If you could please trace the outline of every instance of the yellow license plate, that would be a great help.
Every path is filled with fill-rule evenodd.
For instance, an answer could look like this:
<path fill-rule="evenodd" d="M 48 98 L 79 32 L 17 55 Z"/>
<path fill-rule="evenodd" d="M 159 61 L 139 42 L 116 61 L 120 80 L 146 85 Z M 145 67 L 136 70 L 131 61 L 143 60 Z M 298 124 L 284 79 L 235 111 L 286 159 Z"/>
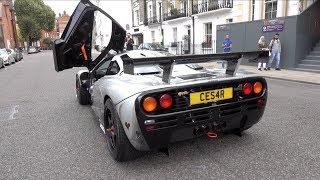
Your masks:
<path fill-rule="evenodd" d="M 218 89 L 206 91 L 191 93 L 190 94 L 190 105 L 204 104 L 206 103 L 215 102 L 219 101 L 233 98 L 233 88 L 232 87 L 228 88 Z"/>

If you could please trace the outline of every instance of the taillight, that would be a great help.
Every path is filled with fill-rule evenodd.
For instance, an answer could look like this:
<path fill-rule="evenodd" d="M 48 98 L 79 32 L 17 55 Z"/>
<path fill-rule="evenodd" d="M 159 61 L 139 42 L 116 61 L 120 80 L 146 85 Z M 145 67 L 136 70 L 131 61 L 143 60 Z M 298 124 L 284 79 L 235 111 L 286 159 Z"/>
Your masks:
<path fill-rule="evenodd" d="M 144 98 L 144 99 L 142 103 L 143 109 L 147 112 L 152 112 L 156 110 L 157 108 L 157 100 L 153 97 L 148 97 Z"/>
<path fill-rule="evenodd" d="M 253 86 L 253 90 L 255 94 L 260 94 L 262 92 L 263 88 L 263 86 L 261 82 L 255 82 Z"/>
<path fill-rule="evenodd" d="M 167 94 L 165 94 L 161 96 L 160 99 L 160 105 L 163 109 L 167 109 L 171 107 L 172 105 L 173 100 L 172 99 L 171 95 Z"/>
<path fill-rule="evenodd" d="M 250 95 L 252 92 L 252 85 L 249 83 L 245 83 L 243 86 L 243 94 L 246 95 Z"/>

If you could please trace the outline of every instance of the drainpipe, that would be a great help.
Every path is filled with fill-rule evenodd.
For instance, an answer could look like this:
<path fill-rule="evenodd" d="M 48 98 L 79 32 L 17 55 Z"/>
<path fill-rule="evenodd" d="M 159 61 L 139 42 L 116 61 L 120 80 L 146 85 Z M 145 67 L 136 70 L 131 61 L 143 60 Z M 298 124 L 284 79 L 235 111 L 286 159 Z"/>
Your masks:
<path fill-rule="evenodd" d="M 194 44 L 195 34 L 194 29 L 195 31 L 194 24 L 194 16 L 191 16 L 192 20 L 192 54 L 196 54 L 194 52 L 195 46 L 194 48 L 195 45 Z"/>
<path fill-rule="evenodd" d="M 191 0 L 191 12 L 192 26 L 192 34 L 193 38 L 192 43 L 192 53 L 195 54 L 195 27 L 194 16 L 192 15 L 194 11 L 193 12 L 194 5 L 193 0 Z"/>
<path fill-rule="evenodd" d="M 160 23 L 161 37 L 161 45 L 164 46 L 164 39 L 163 34 L 162 19 L 162 4 L 163 3 L 159 2 L 159 17 Z"/>

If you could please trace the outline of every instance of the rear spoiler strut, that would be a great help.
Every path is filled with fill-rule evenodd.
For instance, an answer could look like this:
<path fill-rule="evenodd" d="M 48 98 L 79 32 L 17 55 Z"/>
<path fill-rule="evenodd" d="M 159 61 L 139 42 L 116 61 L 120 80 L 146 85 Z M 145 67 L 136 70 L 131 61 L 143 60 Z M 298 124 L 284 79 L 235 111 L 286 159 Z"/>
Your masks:
<path fill-rule="evenodd" d="M 223 60 L 227 61 L 227 65 L 226 74 L 233 76 L 235 75 L 240 64 L 242 60 L 254 61 L 260 58 L 265 58 L 269 55 L 268 51 L 254 51 L 250 52 L 239 52 L 235 53 L 215 54 L 188 55 L 172 56 L 157 57 L 147 58 L 138 58 L 132 59 L 126 54 L 121 56 L 124 66 L 124 73 L 129 74 L 134 74 L 134 66 L 143 65 L 161 65 L 163 68 L 163 74 L 162 81 L 166 83 L 170 83 L 170 79 L 172 70 L 174 64 L 183 64 L 202 63 Z"/>

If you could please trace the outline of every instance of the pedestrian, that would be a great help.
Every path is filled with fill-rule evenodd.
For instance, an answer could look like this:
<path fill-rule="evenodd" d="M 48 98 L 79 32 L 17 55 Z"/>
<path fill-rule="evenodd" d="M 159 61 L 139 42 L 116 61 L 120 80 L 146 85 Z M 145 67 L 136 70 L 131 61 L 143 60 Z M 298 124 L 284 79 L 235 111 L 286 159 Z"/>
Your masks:
<path fill-rule="evenodd" d="M 222 44 L 223 49 L 223 53 L 230 53 L 231 51 L 232 46 L 232 42 L 229 37 L 229 34 L 226 34 L 225 37 L 225 39 Z M 225 68 L 226 63 L 224 60 L 222 63 L 222 68 Z"/>
<path fill-rule="evenodd" d="M 279 34 L 278 33 L 276 34 L 275 35 L 271 41 L 269 45 L 270 53 L 271 53 L 268 64 L 268 68 L 266 69 L 270 70 L 271 68 L 271 66 L 275 57 L 276 61 L 276 65 L 275 70 L 281 71 L 280 70 L 280 63 L 281 47 L 281 42 L 279 38 Z"/>
<path fill-rule="evenodd" d="M 126 42 L 126 50 L 128 51 L 133 50 L 133 46 L 134 42 L 132 38 L 130 33 L 127 33 Z"/>
<path fill-rule="evenodd" d="M 263 51 L 269 51 L 268 46 L 268 44 L 264 36 L 261 36 L 259 40 L 257 45 L 258 49 L 258 50 Z M 262 71 L 262 67 L 265 69 L 263 70 L 267 70 L 266 64 L 267 62 L 267 58 L 260 58 L 258 62 L 258 70 Z"/>

